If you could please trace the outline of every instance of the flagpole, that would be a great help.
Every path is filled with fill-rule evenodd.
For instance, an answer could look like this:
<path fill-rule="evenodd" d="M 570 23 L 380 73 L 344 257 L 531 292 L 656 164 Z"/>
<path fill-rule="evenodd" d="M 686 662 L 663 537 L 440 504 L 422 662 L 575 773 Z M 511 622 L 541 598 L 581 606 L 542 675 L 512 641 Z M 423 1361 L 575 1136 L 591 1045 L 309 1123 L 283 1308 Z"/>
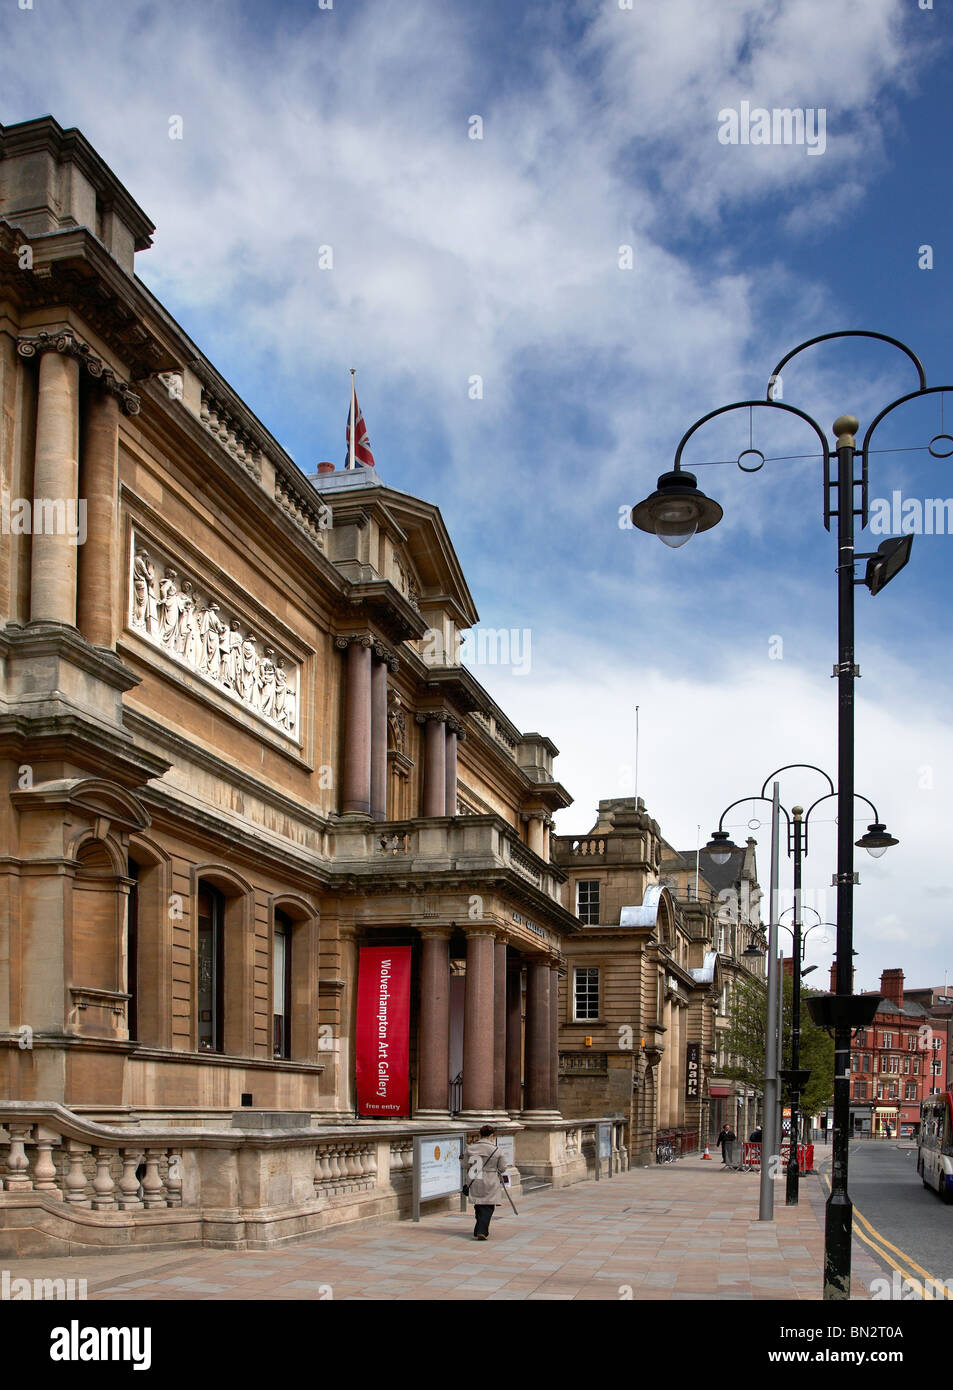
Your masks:
<path fill-rule="evenodd" d="M 349 469 L 354 471 L 355 465 L 355 440 L 356 418 L 355 405 L 356 399 L 354 378 L 356 369 L 350 369 L 351 381 L 351 395 L 350 410 Z"/>
<path fill-rule="evenodd" d="M 635 709 L 635 794 L 636 811 L 638 808 L 638 774 L 639 752 L 639 706 L 636 704 Z"/>

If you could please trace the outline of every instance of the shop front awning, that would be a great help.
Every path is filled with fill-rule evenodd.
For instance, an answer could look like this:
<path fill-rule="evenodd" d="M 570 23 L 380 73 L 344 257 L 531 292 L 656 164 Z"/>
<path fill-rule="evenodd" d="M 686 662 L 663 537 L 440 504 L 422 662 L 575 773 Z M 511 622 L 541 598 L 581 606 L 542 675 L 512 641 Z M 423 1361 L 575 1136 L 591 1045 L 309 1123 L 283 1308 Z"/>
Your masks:
<path fill-rule="evenodd" d="M 721 1098 L 728 1097 L 731 1093 L 730 1087 L 723 1085 L 711 1085 L 709 1088 L 709 1095 L 713 1098 Z"/>

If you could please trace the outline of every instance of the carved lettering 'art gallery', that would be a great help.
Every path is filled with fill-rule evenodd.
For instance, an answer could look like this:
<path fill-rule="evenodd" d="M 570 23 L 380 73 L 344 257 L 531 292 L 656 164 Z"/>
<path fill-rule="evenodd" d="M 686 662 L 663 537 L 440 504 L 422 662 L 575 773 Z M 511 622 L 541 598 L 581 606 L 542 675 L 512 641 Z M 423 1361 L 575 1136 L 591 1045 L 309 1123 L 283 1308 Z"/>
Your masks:
<path fill-rule="evenodd" d="M 340 1220 L 410 1211 L 412 1133 L 417 1120 L 463 1133 L 487 1119 L 514 1133 L 518 1172 L 562 1186 L 592 1174 L 591 1116 L 565 1120 L 557 1107 L 560 978 L 580 920 L 565 904 L 568 872 L 554 860 L 553 814 L 571 802 L 552 769 L 557 750 L 545 735 L 518 730 L 457 657 L 479 616 L 437 506 L 387 484 L 385 467 L 298 466 L 137 276 L 134 259 L 149 248 L 154 225 L 85 137 L 47 117 L 0 129 L 0 494 L 79 519 L 84 527 L 9 525 L 0 544 L 0 742 L 6 791 L 0 801 L 5 868 L 0 897 L 0 1249 L 107 1248 L 148 1220 L 150 1241 L 271 1244 Z M 378 1025 L 359 1026 L 359 982 L 381 950 L 392 964 L 385 1047 L 397 1114 L 374 1114 L 357 1085 L 363 1048 L 379 1048 Z M 312 431 L 339 450 L 339 416 Z M 614 1161 L 625 1163 L 623 1125 L 612 1130 Z"/>

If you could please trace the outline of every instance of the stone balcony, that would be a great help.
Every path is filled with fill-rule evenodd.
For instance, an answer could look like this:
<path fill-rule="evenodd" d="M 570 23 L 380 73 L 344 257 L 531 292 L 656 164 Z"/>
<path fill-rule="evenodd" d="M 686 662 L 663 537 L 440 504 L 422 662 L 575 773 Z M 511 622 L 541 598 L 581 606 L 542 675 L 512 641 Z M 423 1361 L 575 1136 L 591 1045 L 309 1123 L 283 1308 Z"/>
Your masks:
<path fill-rule="evenodd" d="M 485 877 L 509 873 L 556 904 L 561 905 L 560 888 L 566 876 L 559 867 L 544 860 L 520 841 L 515 829 L 496 815 L 423 818 L 399 822 L 341 821 L 330 829 L 326 838 L 336 874 L 352 875 L 364 881 L 416 874 Z"/>

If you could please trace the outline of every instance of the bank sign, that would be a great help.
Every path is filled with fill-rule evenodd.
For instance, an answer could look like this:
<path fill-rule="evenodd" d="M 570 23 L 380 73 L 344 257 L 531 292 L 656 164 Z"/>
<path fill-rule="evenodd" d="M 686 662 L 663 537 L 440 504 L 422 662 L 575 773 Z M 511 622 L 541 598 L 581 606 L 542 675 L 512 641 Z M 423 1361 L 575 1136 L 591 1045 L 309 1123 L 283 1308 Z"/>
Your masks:
<path fill-rule="evenodd" d="M 689 1100 L 695 1100 L 699 1098 L 700 1092 L 700 1044 L 696 1042 L 689 1042 L 686 1048 L 686 1082 L 685 1097 Z"/>
<path fill-rule="evenodd" d="M 372 1117 L 410 1117 L 409 1053 L 411 946 L 360 947 L 356 1031 L 356 1086 L 358 1115 Z"/>

